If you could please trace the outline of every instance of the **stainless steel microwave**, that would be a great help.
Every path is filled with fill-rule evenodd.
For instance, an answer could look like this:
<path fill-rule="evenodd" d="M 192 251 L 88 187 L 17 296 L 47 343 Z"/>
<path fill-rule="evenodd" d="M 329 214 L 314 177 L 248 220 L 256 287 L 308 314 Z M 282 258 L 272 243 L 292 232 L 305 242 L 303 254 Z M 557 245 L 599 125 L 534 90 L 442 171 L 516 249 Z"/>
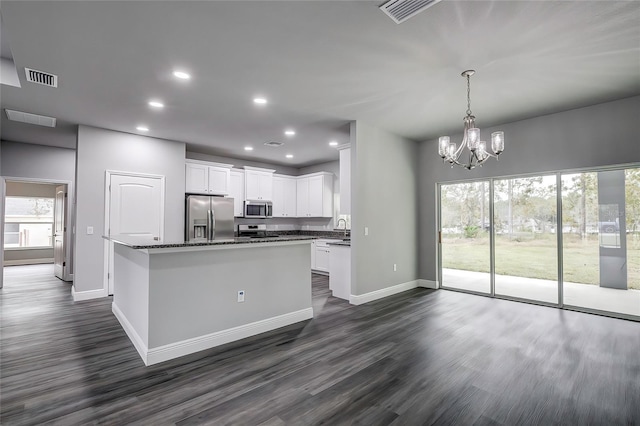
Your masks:
<path fill-rule="evenodd" d="M 272 218 L 272 202 L 268 201 L 251 201 L 247 200 L 244 204 L 244 218 Z"/>

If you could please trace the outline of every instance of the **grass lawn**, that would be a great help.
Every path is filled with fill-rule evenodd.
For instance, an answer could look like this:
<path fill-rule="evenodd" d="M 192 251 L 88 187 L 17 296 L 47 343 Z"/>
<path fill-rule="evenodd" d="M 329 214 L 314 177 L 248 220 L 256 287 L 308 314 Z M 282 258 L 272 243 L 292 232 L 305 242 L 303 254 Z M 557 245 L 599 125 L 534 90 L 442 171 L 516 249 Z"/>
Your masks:
<path fill-rule="evenodd" d="M 503 236 L 497 236 L 496 241 L 495 260 L 496 274 L 533 278 L 557 280 L 557 251 L 555 234 L 537 235 L 532 239 L 530 234 L 513 240 Z M 584 240 L 572 235 L 563 235 L 564 249 L 563 255 L 564 281 L 599 285 L 599 249 L 597 235 Z M 487 234 L 472 239 L 443 236 L 442 252 L 443 256 L 443 267 L 447 268 L 483 272 L 489 272 L 489 239 Z M 629 234 L 627 238 L 627 280 L 629 288 L 640 289 L 640 236 Z"/>

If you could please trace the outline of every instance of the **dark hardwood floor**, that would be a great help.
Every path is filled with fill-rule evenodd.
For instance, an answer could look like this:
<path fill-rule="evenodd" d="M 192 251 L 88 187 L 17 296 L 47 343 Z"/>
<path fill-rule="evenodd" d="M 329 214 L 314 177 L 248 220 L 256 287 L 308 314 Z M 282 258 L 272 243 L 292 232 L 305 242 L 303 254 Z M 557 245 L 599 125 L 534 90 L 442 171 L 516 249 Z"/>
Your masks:
<path fill-rule="evenodd" d="M 416 289 L 357 307 L 330 296 L 327 277 L 313 275 L 314 319 L 265 334 L 146 368 L 111 311 L 110 298 L 73 303 L 69 285 L 54 278 L 51 265 L 5 268 L 5 288 L 0 290 L 1 328 L 0 422 L 4 425 L 39 424 L 129 424 L 348 425 L 353 424 L 370 425 L 629 425 L 640 424 L 640 323 L 441 290 Z"/>

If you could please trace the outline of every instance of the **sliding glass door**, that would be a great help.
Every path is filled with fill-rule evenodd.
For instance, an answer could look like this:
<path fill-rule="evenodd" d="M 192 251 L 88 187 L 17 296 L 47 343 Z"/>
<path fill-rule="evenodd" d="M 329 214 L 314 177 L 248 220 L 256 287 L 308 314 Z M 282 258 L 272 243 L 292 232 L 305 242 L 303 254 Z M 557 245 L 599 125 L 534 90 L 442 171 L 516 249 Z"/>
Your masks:
<path fill-rule="evenodd" d="M 484 181 L 446 185 L 440 186 L 441 198 L 441 243 L 442 269 L 441 278 L 443 287 L 490 294 L 490 241 L 489 234 L 490 224 L 489 201 L 489 181 Z"/>
<path fill-rule="evenodd" d="M 504 296 L 558 304 L 558 288 L 557 237 L 555 233 L 556 217 L 556 175 L 549 175 L 512 179 L 494 180 L 494 220 L 495 242 L 495 294 Z"/>
<path fill-rule="evenodd" d="M 563 290 L 564 304 L 600 311 L 619 313 L 625 315 L 640 316 L 640 168 L 566 174 L 562 175 Z"/>
<path fill-rule="evenodd" d="M 521 177 L 503 178 L 440 185 L 439 237 L 440 245 L 440 277 L 443 288 L 452 289 L 601 313 L 640 320 L 640 167 L 627 167 Z"/>

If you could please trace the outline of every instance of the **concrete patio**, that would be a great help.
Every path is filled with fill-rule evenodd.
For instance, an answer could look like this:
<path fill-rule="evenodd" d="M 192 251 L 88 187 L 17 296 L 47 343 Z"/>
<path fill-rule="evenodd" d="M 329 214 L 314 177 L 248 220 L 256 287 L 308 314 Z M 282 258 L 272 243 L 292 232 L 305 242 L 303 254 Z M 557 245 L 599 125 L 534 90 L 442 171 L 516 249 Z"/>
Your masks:
<path fill-rule="evenodd" d="M 564 282 L 564 304 L 610 312 L 626 314 L 640 317 L 640 290 L 631 289 L 627 290 L 604 288 L 596 285 Z M 538 279 L 501 275 L 496 275 L 495 288 L 495 294 L 551 303 L 558 303 L 558 291 L 557 282 L 549 280 Z M 490 293 L 490 274 L 486 273 L 443 268 L 442 286 L 450 288 L 486 293 Z"/>

